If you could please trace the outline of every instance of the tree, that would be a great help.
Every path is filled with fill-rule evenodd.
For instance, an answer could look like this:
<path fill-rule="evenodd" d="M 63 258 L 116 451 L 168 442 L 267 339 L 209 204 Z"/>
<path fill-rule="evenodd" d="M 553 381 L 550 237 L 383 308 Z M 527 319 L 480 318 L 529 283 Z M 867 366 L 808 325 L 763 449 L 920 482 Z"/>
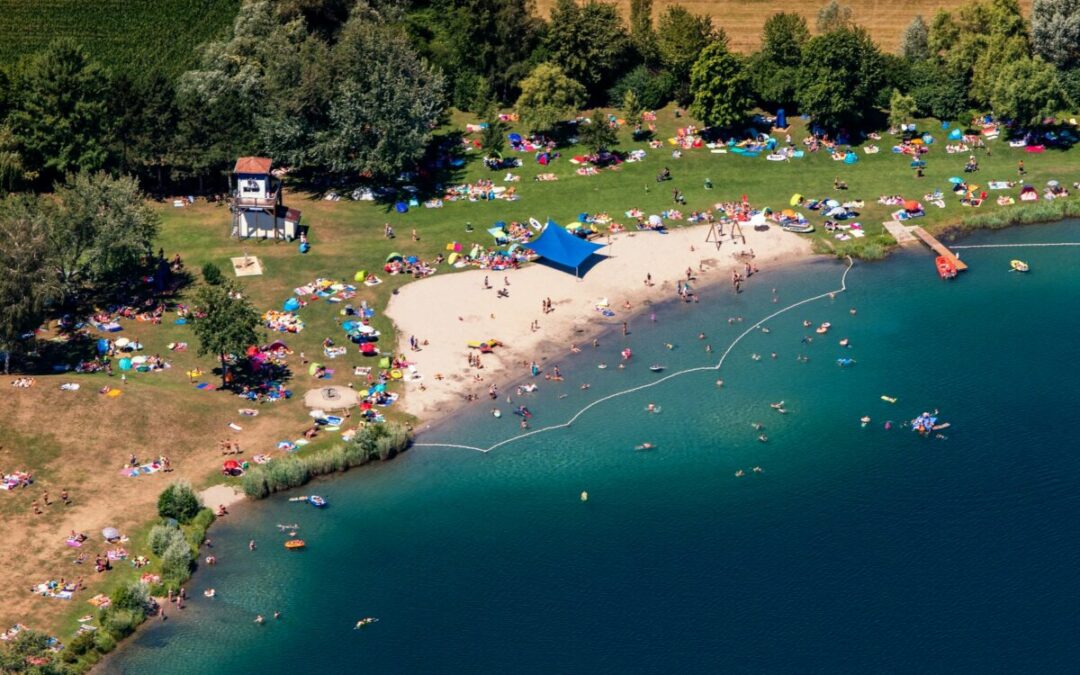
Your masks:
<path fill-rule="evenodd" d="M 106 85 L 106 73 L 79 45 L 67 38 L 51 42 L 47 49 L 31 59 L 16 83 L 16 106 L 9 116 L 9 122 L 16 138 L 20 141 L 23 160 L 33 170 L 40 171 L 43 178 L 53 179 L 78 170 L 94 171 L 105 167 L 108 155 L 104 140 L 108 137 Z"/>
<path fill-rule="evenodd" d="M 204 282 L 208 285 L 219 285 L 224 283 L 225 279 L 219 266 L 212 261 L 208 261 L 201 267 L 201 272 Z"/>
<path fill-rule="evenodd" d="M 583 103 L 586 95 L 585 88 L 575 80 L 569 77 L 559 66 L 549 63 L 544 63 L 537 66 L 521 83 L 521 94 L 516 105 L 520 118 L 526 127 L 533 131 L 550 131 L 560 122 L 572 115 Z"/>
<path fill-rule="evenodd" d="M 455 3 L 450 26 L 456 59 L 465 69 L 489 83 L 500 101 L 508 102 L 512 92 L 525 74 L 523 67 L 539 38 L 539 23 L 532 11 L 532 0 L 461 0 Z"/>
<path fill-rule="evenodd" d="M 507 129 L 507 125 L 499 119 L 498 115 L 494 114 L 487 116 L 486 126 L 482 129 L 480 139 L 481 149 L 487 157 L 501 155 L 506 143 L 506 138 L 505 133 Z"/>
<path fill-rule="evenodd" d="M 636 94 L 633 89 L 627 88 L 622 100 L 622 106 L 621 111 L 625 120 L 628 125 L 637 125 L 641 123 L 642 107 Z"/>
<path fill-rule="evenodd" d="M 653 7 L 653 0 L 630 0 L 630 38 L 642 61 L 647 65 L 654 64 L 657 58 L 656 34 L 654 30 L 652 17 Z"/>
<path fill-rule="evenodd" d="M 38 198 L 26 195 L 11 196 L 0 203 L 0 241 L 5 242 L 0 248 L 0 307 L 4 308 L 0 313 L 0 349 L 4 357 L 4 373 L 9 374 L 11 353 L 21 353 L 30 342 L 23 337 L 40 326 L 46 317 L 45 308 L 56 291 L 52 278 L 40 272 L 47 267 L 50 254 L 47 216 L 39 206 Z"/>
<path fill-rule="evenodd" d="M 50 266 L 59 285 L 61 305 L 79 313 L 100 302 L 112 300 L 125 291 L 153 252 L 153 243 L 158 231 L 158 216 L 148 205 L 136 181 L 130 177 L 114 178 L 102 172 L 94 173 L 82 172 L 69 178 L 67 183 L 55 187 L 55 208 L 49 208 Z"/>
<path fill-rule="evenodd" d="M 928 36 L 928 48 L 932 56 L 943 57 L 958 43 L 960 35 L 960 29 L 950 12 L 941 9 L 932 20 Z"/>
<path fill-rule="evenodd" d="M 812 116 L 816 124 L 834 129 L 850 125 L 857 126 L 873 108 L 873 103 L 883 77 L 881 56 L 873 42 L 864 30 L 845 28 L 812 38 L 806 45 L 797 78 L 797 98 L 801 111 Z"/>
<path fill-rule="evenodd" d="M 615 6 L 591 0 L 580 6 L 573 0 L 557 0 L 551 14 L 546 42 L 553 63 L 562 68 L 569 77 L 585 86 L 588 93 L 594 96 L 602 91 L 601 87 L 612 80 L 623 63 L 629 46 L 629 41 Z"/>
<path fill-rule="evenodd" d="M 669 69 L 678 80 L 685 80 L 688 76 L 691 68 L 704 49 L 713 41 L 721 41 L 726 45 L 727 39 L 723 31 L 714 30 L 711 17 L 707 15 L 695 15 L 680 5 L 669 5 L 660 17 L 656 33 L 658 52 L 665 67 Z"/>
<path fill-rule="evenodd" d="M 694 99 L 689 112 L 708 126 L 727 127 L 743 120 L 752 104 L 750 82 L 740 57 L 730 53 L 722 42 L 714 42 L 705 48 L 690 72 L 690 88 Z"/>
<path fill-rule="evenodd" d="M 924 60 L 929 57 L 929 28 L 922 16 L 918 15 L 907 25 L 902 40 L 901 52 L 904 57 L 911 60 Z"/>
<path fill-rule="evenodd" d="M 159 496 L 157 505 L 159 516 L 176 520 L 180 523 L 187 523 L 199 512 L 202 507 L 200 500 L 190 484 L 184 481 L 178 481 L 169 485 Z"/>
<path fill-rule="evenodd" d="M 762 44 L 760 52 L 767 60 L 778 66 L 789 66 L 796 67 L 800 64 L 802 49 L 810 36 L 805 18 L 796 13 L 785 13 L 781 12 L 770 16 L 764 24 L 762 35 Z"/>
<path fill-rule="evenodd" d="M 593 110 L 589 117 L 589 122 L 578 122 L 578 133 L 579 143 L 595 153 L 614 148 L 618 143 L 617 131 L 609 124 L 605 114 L 599 110 Z"/>
<path fill-rule="evenodd" d="M 945 64 L 939 64 L 934 59 L 913 64 L 911 75 L 914 85 L 910 92 L 916 102 L 918 113 L 923 116 L 930 116 L 943 120 L 961 119 L 967 107 L 967 82 L 964 74 Z"/>
<path fill-rule="evenodd" d="M 753 89 L 760 103 L 766 106 L 784 106 L 794 104 L 796 72 L 801 62 L 803 48 L 809 37 L 809 30 L 803 16 L 793 13 L 777 13 L 767 19 L 763 28 L 761 49 L 750 57 L 747 66 Z"/>
<path fill-rule="evenodd" d="M 355 10 L 331 54 L 339 77 L 330 105 L 328 126 L 317 134 L 316 158 L 319 164 L 336 173 L 361 173 L 387 177 L 396 175 L 421 157 L 444 110 L 445 81 L 442 75 L 415 52 L 404 33 L 396 26 L 383 23 Z"/>
<path fill-rule="evenodd" d="M 915 100 L 912 96 L 902 94 L 898 89 L 894 89 L 890 99 L 889 108 L 889 124 L 893 126 L 898 126 L 908 123 L 915 113 L 917 108 Z"/>
<path fill-rule="evenodd" d="M 241 355 L 247 347 L 259 342 L 258 328 L 261 322 L 258 312 L 237 286 L 227 283 L 219 285 L 199 287 L 193 304 L 202 315 L 191 325 L 199 342 L 198 355 L 215 355 L 219 358 L 223 385 L 228 383 L 227 355 Z"/>
<path fill-rule="evenodd" d="M 1035 0 L 1032 7 L 1031 24 L 1032 42 L 1035 53 L 1059 68 L 1068 69 L 1080 63 L 1080 0 Z"/>
<path fill-rule="evenodd" d="M 1018 59 L 1003 66 L 990 97 L 990 102 L 995 115 L 1027 125 L 1039 125 L 1042 119 L 1058 111 L 1065 102 L 1065 97 L 1058 80 L 1054 67 L 1039 57 Z"/>
<path fill-rule="evenodd" d="M 820 33 L 828 33 L 837 30 L 848 28 L 851 26 L 853 12 L 850 6 L 842 5 L 836 0 L 830 0 L 830 2 L 821 8 L 818 13 L 816 24 L 817 31 Z"/>

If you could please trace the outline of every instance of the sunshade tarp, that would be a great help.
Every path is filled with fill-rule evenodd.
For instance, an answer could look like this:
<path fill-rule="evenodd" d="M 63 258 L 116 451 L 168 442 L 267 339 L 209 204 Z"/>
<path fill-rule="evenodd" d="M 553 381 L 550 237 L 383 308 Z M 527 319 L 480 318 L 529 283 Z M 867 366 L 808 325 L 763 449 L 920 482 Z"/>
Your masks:
<path fill-rule="evenodd" d="M 529 243 L 528 247 L 539 255 L 554 263 L 570 268 L 577 268 L 591 255 L 604 245 L 592 243 L 571 234 L 550 220 L 547 225 L 537 239 Z"/>

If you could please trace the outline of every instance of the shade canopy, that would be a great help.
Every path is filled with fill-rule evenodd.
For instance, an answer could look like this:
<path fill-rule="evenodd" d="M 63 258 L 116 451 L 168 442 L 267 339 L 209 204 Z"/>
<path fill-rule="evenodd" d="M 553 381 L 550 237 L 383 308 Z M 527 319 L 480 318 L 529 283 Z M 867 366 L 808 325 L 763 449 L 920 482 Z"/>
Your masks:
<path fill-rule="evenodd" d="M 539 255 L 554 263 L 576 269 L 591 255 L 604 245 L 592 243 L 571 234 L 554 222 L 549 220 L 546 226 L 537 239 L 529 243 L 528 247 Z"/>

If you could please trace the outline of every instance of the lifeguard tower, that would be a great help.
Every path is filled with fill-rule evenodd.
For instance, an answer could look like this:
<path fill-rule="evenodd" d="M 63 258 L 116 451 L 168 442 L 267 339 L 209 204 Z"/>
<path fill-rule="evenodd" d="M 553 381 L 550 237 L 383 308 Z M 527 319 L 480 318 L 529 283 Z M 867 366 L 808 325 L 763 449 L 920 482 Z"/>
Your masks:
<path fill-rule="evenodd" d="M 299 210 L 286 208 L 282 203 L 282 182 L 271 173 L 272 159 L 263 157 L 240 157 L 234 166 L 230 206 L 232 217 L 232 236 L 239 238 L 267 238 L 291 240 L 297 237 L 301 214 Z"/>

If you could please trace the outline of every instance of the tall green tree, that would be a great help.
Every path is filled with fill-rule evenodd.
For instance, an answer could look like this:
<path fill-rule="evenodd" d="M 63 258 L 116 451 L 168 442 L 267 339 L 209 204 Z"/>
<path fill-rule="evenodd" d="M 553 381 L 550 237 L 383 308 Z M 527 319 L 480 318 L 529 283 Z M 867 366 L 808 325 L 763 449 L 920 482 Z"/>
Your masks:
<path fill-rule="evenodd" d="M 215 355 L 219 360 L 223 385 L 227 383 L 228 355 L 242 355 L 247 347 L 259 343 L 260 337 L 258 329 L 261 324 L 259 313 L 246 297 L 239 286 L 230 283 L 211 286 L 201 286 L 196 292 L 193 305 L 202 315 L 191 324 L 198 342 L 198 354 L 202 356 Z"/>
<path fill-rule="evenodd" d="M 811 114 L 815 123 L 827 128 L 858 127 L 872 108 L 883 78 L 882 58 L 874 43 L 862 28 L 845 28 L 814 37 L 807 43 L 797 78 L 797 97 L 801 112 Z"/>
<path fill-rule="evenodd" d="M 595 153 L 615 148 L 618 143 L 618 137 L 616 129 L 609 124 L 606 116 L 602 110 L 594 110 L 590 115 L 590 123 L 581 122 L 578 126 L 578 133 L 579 143 Z"/>
<path fill-rule="evenodd" d="M 588 94 L 595 97 L 603 91 L 603 87 L 614 79 L 625 62 L 629 45 L 629 38 L 615 6 L 591 0 L 580 6 L 573 0 L 557 0 L 551 14 L 546 42 L 553 63 L 557 65 L 571 78 L 585 86 Z"/>
<path fill-rule="evenodd" d="M 777 13 L 767 19 L 763 28 L 761 49 L 750 57 L 747 66 L 753 89 L 760 103 L 766 106 L 789 106 L 794 103 L 796 74 L 802 59 L 802 50 L 809 37 L 809 31 L 805 18 L 795 13 Z"/>
<path fill-rule="evenodd" d="M 641 123 L 643 109 L 636 93 L 633 89 L 628 88 L 623 96 L 622 103 L 621 112 L 625 120 L 628 125 L 636 125 Z"/>
<path fill-rule="evenodd" d="M 328 127 L 318 134 L 317 156 L 320 163 L 335 173 L 360 173 L 381 176 L 395 175 L 422 156 L 445 107 L 445 82 L 442 75 L 416 53 L 399 26 L 385 23 L 368 15 L 354 13 L 342 31 L 341 38 L 331 52 L 339 79 L 330 105 Z"/>
<path fill-rule="evenodd" d="M 842 5 L 836 0 L 831 0 L 820 9 L 817 16 L 816 26 L 818 33 L 826 33 L 842 29 L 851 28 L 853 13 L 851 6 Z"/>
<path fill-rule="evenodd" d="M 68 38 L 53 41 L 46 50 L 31 58 L 15 84 L 17 95 L 14 109 L 9 116 L 9 123 L 21 146 L 21 154 L 28 167 L 39 172 L 42 178 L 53 179 L 78 170 L 94 171 L 106 166 L 108 154 L 105 140 L 108 134 L 106 73 L 78 44 Z"/>
<path fill-rule="evenodd" d="M 1052 65 L 1044 61 L 1039 57 L 1018 59 L 1003 66 L 990 98 L 990 102 L 995 114 L 1000 117 L 1015 120 L 1021 124 L 1039 125 L 1042 119 L 1055 113 L 1065 104 L 1065 96 L 1059 83 L 1057 73 Z"/>
<path fill-rule="evenodd" d="M 904 57 L 911 60 L 924 60 L 930 57 L 929 42 L 929 27 L 921 15 L 917 15 L 906 27 L 901 44 L 901 52 Z"/>
<path fill-rule="evenodd" d="M 552 130 L 558 123 L 567 119 L 583 104 L 586 96 L 585 88 L 575 80 L 569 77 L 559 66 L 549 63 L 542 63 L 534 68 L 532 72 L 521 83 L 521 94 L 517 102 L 516 107 L 522 123 L 531 131 L 544 132 Z"/>
<path fill-rule="evenodd" d="M 40 207 L 38 198 L 27 195 L 14 195 L 0 202 L 0 241 L 5 242 L 0 248 L 0 313 L 0 349 L 3 353 L 4 373 L 9 373 L 11 355 L 25 352 L 32 341 L 22 337 L 40 326 L 46 318 L 46 308 L 55 291 L 54 279 L 41 272 L 47 268 L 50 255 L 49 236 L 49 225 L 46 214 Z"/>
<path fill-rule="evenodd" d="M 655 65 L 658 58 L 657 52 L 656 35 L 653 23 L 653 0 L 630 0 L 630 12 L 629 17 L 631 42 L 644 63 L 649 66 Z"/>
<path fill-rule="evenodd" d="M 1035 53 L 1059 68 L 1069 69 L 1080 63 L 1080 0 L 1035 0 L 1032 7 L 1031 24 L 1032 42 Z"/>
<path fill-rule="evenodd" d="M 49 266 L 52 270 L 63 306 L 81 313 L 97 303 L 114 299 L 128 288 L 153 252 L 153 244 L 158 231 L 158 216 L 148 205 L 136 181 L 130 177 L 114 178 L 104 173 L 79 172 L 54 189 L 55 205 L 47 211 L 50 251 Z"/>
<path fill-rule="evenodd" d="M 453 4 L 454 10 L 449 22 L 458 63 L 487 82 L 500 102 L 509 102 L 519 82 L 527 73 L 528 59 L 540 36 L 539 23 L 535 16 L 532 0 L 462 0 Z"/>
<path fill-rule="evenodd" d="M 750 80 L 740 57 L 729 52 L 723 42 L 714 42 L 705 48 L 690 71 L 690 89 L 694 99 L 689 112 L 709 126 L 726 127 L 744 120 L 752 104 Z"/>
<path fill-rule="evenodd" d="M 669 5 L 660 16 L 656 32 L 657 47 L 663 64 L 680 80 L 685 80 L 689 75 L 691 68 L 706 47 L 714 41 L 720 41 L 726 45 L 727 38 L 723 31 L 715 29 L 710 16 L 694 14 L 679 5 Z"/>

